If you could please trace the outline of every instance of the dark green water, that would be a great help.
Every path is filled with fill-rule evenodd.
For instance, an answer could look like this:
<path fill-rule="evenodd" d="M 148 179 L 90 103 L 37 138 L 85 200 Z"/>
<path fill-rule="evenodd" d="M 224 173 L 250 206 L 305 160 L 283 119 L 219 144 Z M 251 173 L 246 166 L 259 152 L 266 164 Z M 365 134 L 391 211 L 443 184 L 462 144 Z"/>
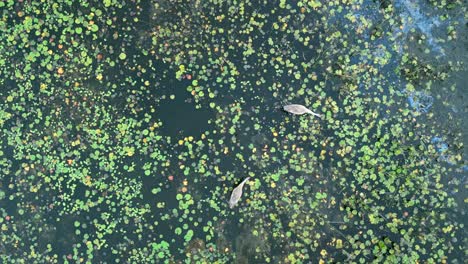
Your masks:
<path fill-rule="evenodd" d="M 160 0 L 156 1 L 91 1 L 0 2 L 0 130 L 0 258 L 2 263 L 430 263 L 463 263 L 465 253 L 466 155 L 466 46 L 466 5 L 461 1 L 212 1 Z M 282 111 L 283 104 L 302 104 L 324 117 L 296 116 Z M 230 210 L 228 203 L 232 190 L 247 176 L 251 177 L 237 206 Z"/>

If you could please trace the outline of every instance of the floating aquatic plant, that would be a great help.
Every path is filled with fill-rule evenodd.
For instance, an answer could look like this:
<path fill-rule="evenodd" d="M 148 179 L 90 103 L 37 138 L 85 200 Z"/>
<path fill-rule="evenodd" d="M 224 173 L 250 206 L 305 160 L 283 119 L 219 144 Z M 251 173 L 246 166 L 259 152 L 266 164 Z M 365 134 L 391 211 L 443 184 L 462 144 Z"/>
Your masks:
<path fill-rule="evenodd" d="M 457 175 L 465 170 L 460 115 L 449 107 L 461 91 L 463 61 L 464 29 L 461 1 L 440 2 L 374 1 L 221 1 L 105 1 L 98 3 L 83 1 L 0 1 L 0 83 L 4 89 L 0 90 L 0 180 L 0 261 L 41 263 L 102 262 L 168 263 L 173 262 L 226 263 L 236 262 L 263 263 L 337 262 L 460 262 L 463 248 L 463 178 Z M 252 179 L 239 207 L 233 211 L 225 204 L 241 174 Z M 297 118 L 280 111 L 285 102 L 301 102 L 324 118 Z M 445 26 L 425 25 L 426 17 Z M 402 83 L 408 89 L 400 93 Z"/>

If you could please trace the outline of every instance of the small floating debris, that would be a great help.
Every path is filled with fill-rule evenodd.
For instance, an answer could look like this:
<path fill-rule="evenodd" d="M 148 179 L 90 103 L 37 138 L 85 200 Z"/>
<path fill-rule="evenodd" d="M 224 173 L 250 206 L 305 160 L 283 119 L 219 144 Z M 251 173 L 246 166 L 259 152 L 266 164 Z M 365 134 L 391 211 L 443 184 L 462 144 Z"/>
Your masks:
<path fill-rule="evenodd" d="M 436 136 L 431 139 L 431 143 L 433 143 L 437 151 L 437 152 L 442 153 L 446 152 L 448 149 L 448 144 L 444 142 L 445 141 L 441 138 Z"/>
<path fill-rule="evenodd" d="M 427 93 L 423 91 L 415 91 L 410 93 L 408 97 L 408 101 L 411 107 L 416 111 L 420 113 L 427 113 L 432 105 L 434 100 L 432 96 L 431 96 Z"/>
<path fill-rule="evenodd" d="M 456 165 L 456 163 L 455 158 L 451 155 L 449 154 L 448 149 L 449 147 L 447 143 L 441 138 L 436 136 L 431 139 L 431 142 L 434 146 L 436 150 L 439 154 L 439 160 L 449 163 L 451 165 Z"/>
<path fill-rule="evenodd" d="M 229 202 L 229 207 L 232 209 L 238 202 L 242 195 L 242 191 L 244 184 L 251 178 L 249 177 L 248 177 L 242 181 L 232 192 Z"/>
<path fill-rule="evenodd" d="M 291 104 L 283 107 L 284 111 L 297 115 L 307 114 L 311 114 L 316 116 L 320 118 L 321 116 L 321 115 L 314 112 L 302 105 L 298 104 Z"/>

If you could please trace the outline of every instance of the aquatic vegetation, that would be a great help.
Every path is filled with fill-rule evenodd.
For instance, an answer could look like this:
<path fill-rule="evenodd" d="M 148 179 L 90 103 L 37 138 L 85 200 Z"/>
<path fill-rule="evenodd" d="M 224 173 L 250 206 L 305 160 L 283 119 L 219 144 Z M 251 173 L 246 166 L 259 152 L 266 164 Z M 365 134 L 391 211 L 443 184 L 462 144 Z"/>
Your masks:
<path fill-rule="evenodd" d="M 116 263 L 212 263 L 401 262 L 462 262 L 465 243 L 464 232 L 466 173 L 464 90 L 466 79 L 466 32 L 463 1 L 231 1 L 164 0 L 134 1 L 105 0 L 101 2 L 84 1 L 0 1 L 0 120 L 0 263 L 83 263 L 105 262 Z M 282 109 L 294 114 L 309 113 L 323 118 L 298 118 L 284 113 Z M 242 187 L 249 178 L 248 191 L 242 196 Z M 304 105 L 284 106 L 284 102 L 300 102 Z M 231 209 L 242 198 L 242 206 Z"/>

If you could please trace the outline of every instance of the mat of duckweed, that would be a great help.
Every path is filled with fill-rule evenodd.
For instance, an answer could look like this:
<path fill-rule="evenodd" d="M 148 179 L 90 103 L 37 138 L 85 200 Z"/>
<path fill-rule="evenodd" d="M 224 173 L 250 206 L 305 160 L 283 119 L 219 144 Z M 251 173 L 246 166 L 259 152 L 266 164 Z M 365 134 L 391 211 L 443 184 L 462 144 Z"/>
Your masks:
<path fill-rule="evenodd" d="M 247 0 L 17 1 L 0 1 L 0 259 L 2 263 L 415 263 L 462 263 L 466 252 L 466 218 L 467 129 L 466 6 L 464 1 L 415 0 L 259 1 Z M 281 110 L 286 104 L 300 104 L 322 116 L 292 115 Z M 231 209 L 228 203 L 232 190 L 248 177 L 240 201 Z"/>

